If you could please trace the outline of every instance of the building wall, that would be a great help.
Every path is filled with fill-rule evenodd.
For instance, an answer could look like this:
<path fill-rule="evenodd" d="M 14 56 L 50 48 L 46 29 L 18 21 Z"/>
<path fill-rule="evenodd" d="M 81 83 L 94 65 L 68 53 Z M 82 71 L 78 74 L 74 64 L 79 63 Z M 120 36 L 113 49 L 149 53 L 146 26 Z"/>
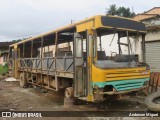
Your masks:
<path fill-rule="evenodd" d="M 159 60 L 160 60 L 159 52 L 160 50 L 159 46 L 160 42 L 160 29 L 158 29 L 158 27 L 160 24 L 160 18 L 155 18 L 157 19 L 152 19 L 144 21 L 142 22 L 146 25 L 147 29 L 147 33 L 145 37 L 146 45 L 146 61 L 150 66 L 152 72 L 159 72 L 160 70 Z M 142 39 L 140 39 L 140 40 L 136 42 L 136 50 L 138 53 L 141 60 L 139 61 L 142 61 L 142 51 L 141 47 Z"/>
<path fill-rule="evenodd" d="M 160 30 L 155 30 L 157 31 L 153 30 L 155 31 L 148 31 L 145 37 L 145 41 L 148 42 L 160 40 Z M 141 49 L 142 45 L 141 47 L 142 39 L 141 37 L 140 39 L 135 41 L 135 54 L 136 52 L 139 56 L 139 59 L 142 63 L 142 47 Z M 147 50 L 146 52 L 148 52 Z"/>
<path fill-rule="evenodd" d="M 1 55 L 0 60 L 0 65 L 4 64 L 3 63 L 3 57 Z"/>
<path fill-rule="evenodd" d="M 1 56 L 0 59 L 0 65 L 4 66 L 6 62 L 3 60 L 5 60 L 3 56 Z"/>
<path fill-rule="evenodd" d="M 155 30 L 153 31 L 148 31 L 146 37 L 146 41 L 151 41 L 160 40 L 160 30 Z"/>
<path fill-rule="evenodd" d="M 0 60 L 0 65 L 5 65 L 7 63 L 8 57 L 8 53 L 3 53 L 2 55 L 1 53 Z"/>

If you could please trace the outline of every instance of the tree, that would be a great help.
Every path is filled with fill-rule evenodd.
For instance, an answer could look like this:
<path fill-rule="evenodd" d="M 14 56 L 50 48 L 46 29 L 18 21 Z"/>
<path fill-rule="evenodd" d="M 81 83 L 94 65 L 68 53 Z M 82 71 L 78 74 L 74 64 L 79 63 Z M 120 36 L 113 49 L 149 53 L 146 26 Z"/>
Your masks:
<path fill-rule="evenodd" d="M 18 42 L 22 41 L 22 39 L 18 39 L 16 40 L 12 40 L 12 42 Z"/>
<path fill-rule="evenodd" d="M 30 37 L 26 38 L 18 39 L 16 40 L 12 40 L 12 42 L 19 42 L 23 40 L 25 40 L 29 38 L 32 38 Z"/>
<path fill-rule="evenodd" d="M 130 8 L 121 7 L 117 8 L 115 4 L 111 4 L 113 5 L 110 5 L 109 9 L 107 9 L 106 14 L 114 15 L 117 15 L 123 17 L 129 17 L 130 18 L 135 16 L 136 14 L 133 12 L 131 12 Z M 113 13 L 114 13 L 115 14 L 113 14 Z"/>
<path fill-rule="evenodd" d="M 110 5 L 110 6 L 107 10 L 106 14 L 115 15 L 117 14 L 117 8 L 115 4 L 114 4 Z"/>

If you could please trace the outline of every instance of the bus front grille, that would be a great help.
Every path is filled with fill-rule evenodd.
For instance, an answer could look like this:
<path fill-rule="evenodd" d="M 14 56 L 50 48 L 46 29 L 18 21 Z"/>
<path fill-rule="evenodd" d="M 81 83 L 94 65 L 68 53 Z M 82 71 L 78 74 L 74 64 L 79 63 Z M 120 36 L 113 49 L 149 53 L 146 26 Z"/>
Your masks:
<path fill-rule="evenodd" d="M 121 80 L 126 80 L 133 79 L 148 78 L 149 76 L 149 71 L 144 70 L 146 71 L 142 70 L 144 71 L 138 70 L 130 70 L 126 71 L 118 71 L 107 73 L 106 74 L 106 81 L 110 81 Z"/>

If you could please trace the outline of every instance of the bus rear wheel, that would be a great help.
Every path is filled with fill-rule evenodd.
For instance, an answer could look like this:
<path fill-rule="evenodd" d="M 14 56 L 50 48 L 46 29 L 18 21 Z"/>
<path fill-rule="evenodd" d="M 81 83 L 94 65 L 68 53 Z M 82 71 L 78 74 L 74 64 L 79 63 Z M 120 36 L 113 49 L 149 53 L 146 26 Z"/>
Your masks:
<path fill-rule="evenodd" d="M 69 87 L 65 89 L 65 97 L 68 98 L 72 98 L 73 96 L 73 87 Z"/>
<path fill-rule="evenodd" d="M 21 73 L 20 76 L 20 87 L 25 88 L 23 87 L 27 87 L 27 83 L 28 85 L 26 77 L 26 73 Z"/>

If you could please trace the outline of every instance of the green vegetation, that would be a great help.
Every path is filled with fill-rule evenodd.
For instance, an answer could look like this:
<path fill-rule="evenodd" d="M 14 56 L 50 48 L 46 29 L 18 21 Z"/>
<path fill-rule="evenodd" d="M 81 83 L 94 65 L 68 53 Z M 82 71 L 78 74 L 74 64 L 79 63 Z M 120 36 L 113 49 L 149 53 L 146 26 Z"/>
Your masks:
<path fill-rule="evenodd" d="M 118 7 L 114 4 L 112 4 L 112 6 L 111 4 L 109 8 L 107 8 L 106 15 L 109 15 L 107 14 L 111 15 L 115 15 L 123 17 L 127 17 L 131 18 L 135 16 L 136 15 L 132 10 L 131 12 L 130 8 L 128 8 L 121 6 L 123 7 L 120 7 L 116 8 Z"/>
<path fill-rule="evenodd" d="M 11 41 L 16 43 L 21 41 L 24 40 L 29 39 L 27 38 L 23 38 L 21 39 L 13 40 Z M 30 37 L 29 36 L 29 38 L 30 38 Z"/>
<path fill-rule="evenodd" d="M 4 66 L 0 65 L 0 75 L 4 74 L 2 73 L 7 73 L 8 71 L 8 65 L 6 63 Z"/>
<path fill-rule="evenodd" d="M 12 42 L 19 42 L 23 40 L 21 39 L 17 39 L 19 40 L 12 40 Z"/>

